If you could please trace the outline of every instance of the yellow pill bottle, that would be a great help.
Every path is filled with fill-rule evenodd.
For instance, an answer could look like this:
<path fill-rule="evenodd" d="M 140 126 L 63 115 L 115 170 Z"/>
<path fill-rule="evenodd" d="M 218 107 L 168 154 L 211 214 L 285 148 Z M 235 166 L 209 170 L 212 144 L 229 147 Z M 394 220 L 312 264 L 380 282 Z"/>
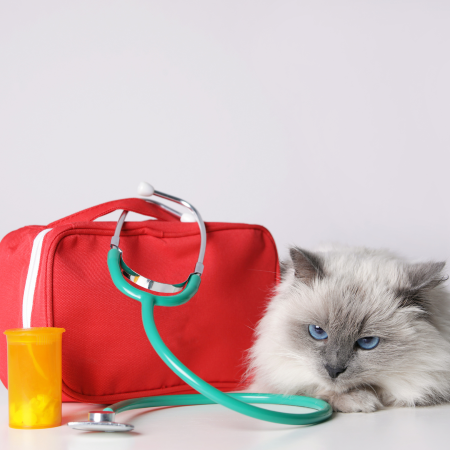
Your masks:
<path fill-rule="evenodd" d="M 9 425 L 11 428 L 26 429 L 34 429 L 56 427 L 61 425 L 61 417 L 62 367 L 61 363 L 62 355 L 61 347 L 63 328 L 37 327 L 25 329 L 11 329 L 4 332 L 7 338 L 8 368 Z"/>

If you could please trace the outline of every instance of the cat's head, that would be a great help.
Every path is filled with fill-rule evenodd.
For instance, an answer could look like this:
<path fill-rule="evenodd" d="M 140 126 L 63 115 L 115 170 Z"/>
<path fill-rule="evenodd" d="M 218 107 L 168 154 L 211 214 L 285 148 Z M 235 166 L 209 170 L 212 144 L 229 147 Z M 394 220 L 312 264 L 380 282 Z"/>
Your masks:
<path fill-rule="evenodd" d="M 448 343 L 442 335 L 449 332 L 449 313 L 444 311 L 443 293 L 437 288 L 444 279 L 441 272 L 445 264 L 432 262 L 409 264 L 386 251 L 378 251 L 361 248 L 337 248 L 313 253 L 293 247 L 290 251 L 290 259 L 282 264 L 282 281 L 263 318 L 258 327 L 256 343 L 251 353 L 251 367 L 260 386 L 288 394 L 302 392 L 313 395 L 318 391 L 330 390 L 340 392 L 363 386 L 386 386 L 416 377 L 419 383 L 421 371 L 440 370 L 442 365 L 450 362 L 442 356 L 442 345 L 448 353 Z"/>

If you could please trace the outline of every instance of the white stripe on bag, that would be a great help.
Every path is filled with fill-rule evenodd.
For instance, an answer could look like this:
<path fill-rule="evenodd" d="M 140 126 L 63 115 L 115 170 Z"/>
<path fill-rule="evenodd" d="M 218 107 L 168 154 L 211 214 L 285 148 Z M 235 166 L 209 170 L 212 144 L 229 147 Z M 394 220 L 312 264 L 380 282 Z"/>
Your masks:
<path fill-rule="evenodd" d="M 32 251 L 26 281 L 24 292 L 22 313 L 23 321 L 23 328 L 31 328 L 31 317 L 33 306 L 34 296 L 36 284 L 40 263 L 40 259 L 43 242 L 45 235 L 53 229 L 45 229 L 36 236 L 33 242 Z"/>

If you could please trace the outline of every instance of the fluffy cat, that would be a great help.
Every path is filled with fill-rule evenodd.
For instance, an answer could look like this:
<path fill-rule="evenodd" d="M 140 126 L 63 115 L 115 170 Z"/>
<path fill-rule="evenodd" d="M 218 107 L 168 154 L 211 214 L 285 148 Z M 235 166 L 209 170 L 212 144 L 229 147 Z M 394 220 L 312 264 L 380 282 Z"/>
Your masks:
<path fill-rule="evenodd" d="M 290 259 L 282 264 L 281 282 L 268 305 L 264 316 L 257 327 L 255 343 L 249 353 L 249 373 L 253 381 L 249 391 L 305 395 L 321 398 L 329 402 L 335 411 L 348 412 L 371 412 L 386 406 L 430 405 L 450 401 L 450 295 L 439 285 L 447 279 L 441 274 L 445 262 L 408 263 L 388 251 L 334 246 L 314 252 L 291 248 Z"/>

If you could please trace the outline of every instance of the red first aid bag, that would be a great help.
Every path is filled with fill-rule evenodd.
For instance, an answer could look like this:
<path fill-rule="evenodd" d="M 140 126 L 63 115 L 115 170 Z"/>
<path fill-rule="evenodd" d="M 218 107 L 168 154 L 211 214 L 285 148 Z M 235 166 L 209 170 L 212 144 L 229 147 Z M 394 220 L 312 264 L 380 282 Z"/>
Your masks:
<path fill-rule="evenodd" d="M 62 377 L 63 400 L 99 403 L 110 403 L 135 397 L 195 392 L 162 362 L 147 339 L 142 323 L 140 304 L 119 292 L 111 281 L 107 265 L 107 256 L 116 222 L 93 222 L 97 218 L 117 210 L 127 210 L 154 218 L 140 222 L 126 222 L 122 230 L 120 244 L 126 263 L 140 274 L 162 283 L 181 283 L 195 269 L 200 243 L 198 223 L 182 223 L 171 214 L 157 206 L 140 199 L 132 198 L 105 203 L 74 214 L 45 226 L 27 226 L 8 234 L 0 243 L 0 285 L 2 289 L 0 301 L 0 331 L 13 328 L 42 327 L 60 327 L 66 330 L 63 336 Z M 263 226 L 226 223 L 206 223 L 207 243 L 202 280 L 198 293 L 186 304 L 175 307 L 155 307 L 155 320 L 162 338 L 174 354 L 191 370 L 210 384 L 224 391 L 239 389 L 245 369 L 245 352 L 252 346 L 253 330 L 263 313 L 265 304 L 278 279 L 279 267 L 275 243 L 270 233 Z M 6 338 L 0 340 L 0 378 L 7 387 Z"/>

